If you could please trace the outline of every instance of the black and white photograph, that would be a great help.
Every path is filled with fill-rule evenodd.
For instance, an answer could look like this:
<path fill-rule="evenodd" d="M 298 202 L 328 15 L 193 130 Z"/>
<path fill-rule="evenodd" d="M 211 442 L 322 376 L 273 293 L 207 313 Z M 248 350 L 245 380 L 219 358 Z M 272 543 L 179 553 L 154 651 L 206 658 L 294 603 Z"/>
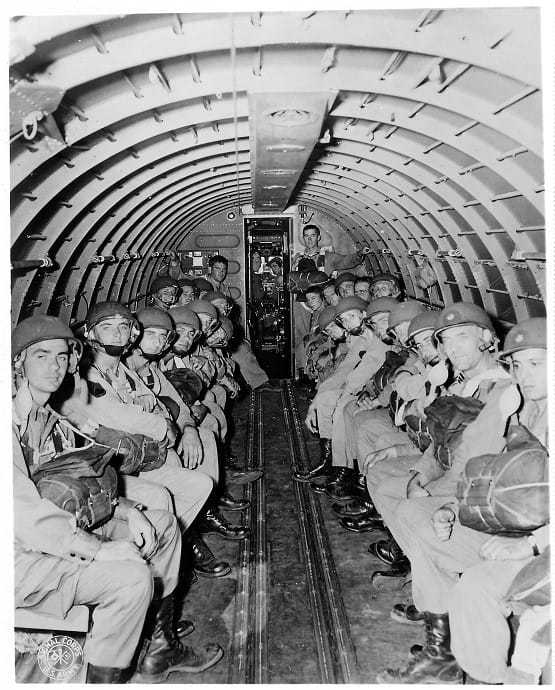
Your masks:
<path fill-rule="evenodd" d="M 10 4 L 4 18 L 9 78 L 5 109 L 9 149 L 4 198 L 10 240 L 4 249 L 3 349 L 5 540 L 3 675 L 13 683 L 279 685 L 548 685 L 552 684 L 548 392 L 553 382 L 552 334 L 553 165 L 554 10 L 542 0 L 536 4 L 372 3 L 261 6 L 79 4 Z"/>

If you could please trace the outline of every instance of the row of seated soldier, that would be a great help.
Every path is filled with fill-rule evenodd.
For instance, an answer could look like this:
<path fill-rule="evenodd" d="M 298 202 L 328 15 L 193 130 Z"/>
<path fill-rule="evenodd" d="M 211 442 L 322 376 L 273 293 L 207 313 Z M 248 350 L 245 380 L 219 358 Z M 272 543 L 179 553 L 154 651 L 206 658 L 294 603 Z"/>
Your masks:
<path fill-rule="evenodd" d="M 228 426 L 229 404 L 246 385 L 229 350 L 235 328 L 228 317 L 231 301 L 211 283 L 183 279 L 177 287 L 172 278 L 158 276 L 151 287 L 152 304 L 134 313 L 117 301 L 93 304 L 77 332 L 55 316 L 37 315 L 22 320 L 12 332 L 16 607 L 39 607 L 41 612 L 62 617 L 76 604 L 92 606 L 92 629 L 85 642 L 86 679 L 88 683 L 164 682 L 173 671 L 199 673 L 219 662 L 224 650 L 214 641 L 194 649 L 185 639 L 195 628 L 194 622 L 176 617 L 176 592 L 183 576 L 218 578 L 229 574 L 231 565 L 214 554 L 202 537 L 210 533 L 237 542 L 248 537 L 248 527 L 231 523 L 224 513 L 244 511 L 250 503 L 233 495 L 233 487 L 257 481 L 263 472 L 242 467 L 230 452 Z M 250 384 L 265 385 L 256 378 Z"/>
<path fill-rule="evenodd" d="M 295 473 L 295 481 L 308 483 L 312 491 L 329 499 L 342 529 L 372 538 L 367 549 L 385 565 L 371 576 L 402 578 L 412 586 L 412 602 L 395 604 L 390 614 L 394 620 L 425 629 L 424 639 L 415 641 L 404 667 L 380 669 L 375 681 L 394 684 L 451 683 L 526 684 L 550 681 L 550 640 L 547 372 L 546 319 L 532 318 L 517 324 L 505 335 L 502 348 L 490 316 L 477 304 L 460 302 L 432 312 L 420 301 L 404 299 L 398 278 L 387 273 L 360 277 L 346 271 L 333 279 L 313 264 L 302 267 L 309 272 L 299 281 L 297 303 L 302 303 L 308 316 L 297 335 L 311 392 L 306 427 L 320 438 L 320 460 L 310 471 Z M 514 619 L 520 620 L 515 640 Z"/>
<path fill-rule="evenodd" d="M 376 680 L 385 683 L 483 683 L 536 683 L 548 679 L 550 620 L 547 455 L 546 319 L 535 318 L 516 324 L 500 343 L 490 316 L 475 304 L 459 303 L 431 312 L 419 301 L 405 300 L 397 277 L 387 274 L 361 276 L 343 272 L 334 279 L 308 264 L 295 304 L 315 316 L 300 340 L 313 393 L 305 422 L 310 432 L 319 436 L 321 456 L 316 466 L 293 477 L 331 501 L 341 528 L 373 539 L 368 549 L 385 564 L 379 575 L 411 579 L 412 603 L 394 605 L 391 615 L 402 624 L 424 627 L 424 640 L 416 640 L 403 668 L 381 669 Z M 86 640 L 87 682 L 164 682 L 173 671 L 200 672 L 218 663 L 224 652 L 216 642 L 194 650 L 185 640 L 195 623 L 176 619 L 176 590 L 187 566 L 203 578 L 227 576 L 231 566 L 211 551 L 202 537 L 211 533 L 230 540 L 246 539 L 249 529 L 229 523 L 225 511 L 243 511 L 249 504 L 233 495 L 233 486 L 259 480 L 262 472 L 241 467 L 229 452 L 229 404 L 246 384 L 229 343 L 239 335 L 227 315 L 234 304 L 221 288 L 226 272 L 219 271 L 217 285 L 159 275 L 151 286 L 153 304 L 135 313 L 113 301 L 93 305 L 77 333 L 54 316 L 38 315 L 21 321 L 12 333 L 16 604 L 62 615 L 77 604 L 93 606 L 92 629 Z M 519 616 L 518 631 L 507 622 Z"/>

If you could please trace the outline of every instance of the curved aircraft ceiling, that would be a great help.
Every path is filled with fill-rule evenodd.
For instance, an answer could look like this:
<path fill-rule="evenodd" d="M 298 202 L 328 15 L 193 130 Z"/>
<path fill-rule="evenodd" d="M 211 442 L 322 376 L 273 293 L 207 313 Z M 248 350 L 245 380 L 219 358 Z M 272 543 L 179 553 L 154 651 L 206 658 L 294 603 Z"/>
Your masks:
<path fill-rule="evenodd" d="M 422 299 L 431 296 L 416 283 L 417 268 L 428 261 L 439 279 L 433 302 L 474 301 L 505 322 L 545 314 L 545 245 L 539 9 L 451 9 L 433 10 L 46 17 L 22 16 L 11 21 L 11 97 L 13 321 L 39 310 L 77 320 L 81 294 L 125 301 L 146 290 L 165 253 L 183 247 L 201 225 L 225 211 L 266 207 L 267 213 L 301 205 L 332 220 L 336 230 L 369 247 L 370 266 L 402 274 L 408 293 Z M 300 143 L 283 143 L 297 125 L 311 121 L 312 129 Z"/>

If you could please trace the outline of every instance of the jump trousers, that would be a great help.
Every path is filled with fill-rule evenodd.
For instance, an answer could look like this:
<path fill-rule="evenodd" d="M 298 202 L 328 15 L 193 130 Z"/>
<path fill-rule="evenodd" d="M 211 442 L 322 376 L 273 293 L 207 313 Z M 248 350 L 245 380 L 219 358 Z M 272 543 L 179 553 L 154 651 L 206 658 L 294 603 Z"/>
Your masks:
<path fill-rule="evenodd" d="M 87 662 L 95 665 L 119 668 L 125 668 L 129 666 L 138 644 L 146 615 L 156 585 L 160 598 L 172 593 L 177 584 L 181 550 L 181 538 L 175 517 L 166 511 L 145 511 L 146 516 L 155 528 L 158 536 L 158 549 L 149 562 L 141 564 L 128 561 L 93 562 L 83 567 L 78 579 L 74 604 L 95 605 L 92 629 L 86 640 L 84 653 Z M 103 535 L 113 540 L 130 540 L 127 522 L 113 519 L 102 528 Z"/>

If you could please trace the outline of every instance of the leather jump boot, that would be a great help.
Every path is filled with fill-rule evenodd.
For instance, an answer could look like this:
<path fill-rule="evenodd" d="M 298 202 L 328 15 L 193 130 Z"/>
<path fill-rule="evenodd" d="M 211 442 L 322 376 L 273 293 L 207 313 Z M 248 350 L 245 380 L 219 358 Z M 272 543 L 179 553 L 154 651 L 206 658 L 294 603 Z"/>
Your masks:
<path fill-rule="evenodd" d="M 216 508 L 211 507 L 205 509 L 198 523 L 198 529 L 201 534 L 216 534 L 226 539 L 235 540 L 245 539 L 249 533 L 249 527 L 231 525 Z"/>
<path fill-rule="evenodd" d="M 242 485 L 253 482 L 261 478 L 263 474 L 262 470 L 255 469 L 251 470 L 243 469 L 226 469 L 225 474 L 225 479 L 228 484 Z"/>
<path fill-rule="evenodd" d="M 218 507 L 225 510 L 232 511 L 239 511 L 247 509 L 250 505 L 250 502 L 248 500 L 240 498 L 236 498 L 227 492 L 223 492 L 219 497 L 218 502 Z"/>
<path fill-rule="evenodd" d="M 320 463 L 312 469 L 306 472 L 294 472 L 293 476 L 296 481 L 305 482 L 309 482 L 318 477 L 328 477 L 332 470 L 332 460 L 331 439 L 327 438 L 320 438 Z"/>
<path fill-rule="evenodd" d="M 357 518 L 370 515 L 378 515 L 372 502 L 369 496 L 367 494 L 366 497 L 357 497 L 344 504 L 334 504 L 331 509 L 341 518 L 346 517 Z"/>
<path fill-rule="evenodd" d="M 119 668 L 98 666 L 89 663 L 87 668 L 86 683 L 107 684 L 117 684 L 122 683 L 122 676 L 124 669 Z"/>
<path fill-rule="evenodd" d="M 231 566 L 225 561 L 218 561 L 211 550 L 198 532 L 194 531 L 189 535 L 189 542 L 191 546 L 193 558 L 193 568 L 195 573 L 200 576 L 212 578 L 223 577 L 231 572 Z"/>
<path fill-rule="evenodd" d="M 355 478 L 355 472 L 352 468 L 344 467 L 340 467 L 334 479 L 330 480 L 327 484 L 325 490 L 326 495 L 335 502 L 347 502 L 355 498 L 357 494 L 354 486 Z"/>
<path fill-rule="evenodd" d="M 372 583 L 375 577 L 406 577 L 410 572 L 411 567 L 410 561 L 405 555 L 400 547 L 392 536 L 386 540 L 381 540 L 370 544 L 368 548 L 368 552 L 375 556 L 384 563 L 391 567 L 387 570 L 378 570 L 373 572 L 370 579 Z"/>
<path fill-rule="evenodd" d="M 403 624 L 416 625 L 420 625 L 424 623 L 425 617 L 424 613 L 418 610 L 414 604 L 406 604 L 400 603 L 394 605 L 390 613 L 390 617 L 394 620 Z M 421 645 L 419 649 L 423 649 Z M 412 647 L 411 652 L 412 654 Z"/>
<path fill-rule="evenodd" d="M 424 611 L 424 618 L 426 633 L 426 639 L 424 647 L 421 653 L 410 658 L 406 666 L 400 669 L 388 669 L 377 675 L 377 682 L 381 683 L 402 684 L 442 684 L 446 683 L 457 684 L 462 683 L 463 673 L 450 649 L 450 634 L 448 614 L 436 614 Z"/>
<path fill-rule="evenodd" d="M 133 682 L 158 683 L 165 681 L 170 673 L 177 671 L 193 673 L 202 672 L 219 661 L 223 655 L 223 650 L 219 645 L 213 644 L 205 645 L 201 652 L 195 652 L 191 646 L 183 646 L 178 638 L 174 629 L 174 597 L 173 593 L 158 602 L 158 608 L 156 612 L 153 631 L 150 639 L 146 640 L 139 660 L 137 670 L 133 678 Z"/>
<path fill-rule="evenodd" d="M 367 513 L 356 516 L 347 516 L 340 519 L 340 525 L 348 531 L 356 533 L 364 533 L 368 532 L 381 531 L 385 529 L 381 516 L 374 510 L 373 511 L 369 510 Z"/>
<path fill-rule="evenodd" d="M 222 459 L 222 463 L 226 482 L 232 484 L 241 485 L 255 481 L 259 479 L 263 475 L 263 471 L 259 469 L 254 469 L 250 470 L 245 467 L 239 465 L 237 461 L 237 457 L 231 453 L 227 445 L 221 449 L 220 454 Z"/>

